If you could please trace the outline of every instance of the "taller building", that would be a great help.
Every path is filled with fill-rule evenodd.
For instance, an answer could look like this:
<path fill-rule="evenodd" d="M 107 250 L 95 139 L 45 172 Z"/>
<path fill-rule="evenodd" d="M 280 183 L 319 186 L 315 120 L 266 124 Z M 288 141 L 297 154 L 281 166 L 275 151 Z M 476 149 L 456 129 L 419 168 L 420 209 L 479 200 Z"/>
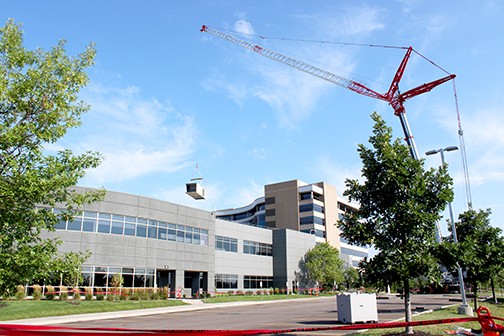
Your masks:
<path fill-rule="evenodd" d="M 341 253 L 342 259 L 349 265 L 356 266 L 361 259 L 368 256 L 368 249 L 350 245 L 340 237 L 340 231 L 337 226 L 337 222 L 343 213 L 358 210 L 357 206 L 337 196 L 336 187 L 324 182 L 308 184 L 299 180 L 293 180 L 266 185 L 264 189 L 264 196 L 257 199 L 251 204 L 238 208 L 219 210 L 215 212 L 216 218 L 233 221 L 254 226 L 276 229 L 288 229 L 314 235 L 317 242 L 326 242 L 338 249 Z"/>

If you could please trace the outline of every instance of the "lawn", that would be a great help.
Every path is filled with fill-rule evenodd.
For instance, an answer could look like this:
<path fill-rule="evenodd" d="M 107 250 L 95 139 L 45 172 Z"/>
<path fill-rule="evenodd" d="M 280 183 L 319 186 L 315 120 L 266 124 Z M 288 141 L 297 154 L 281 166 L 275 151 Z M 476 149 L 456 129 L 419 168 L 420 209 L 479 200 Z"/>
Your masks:
<path fill-rule="evenodd" d="M 135 301 L 100 301 L 94 300 L 92 301 L 84 300 L 76 302 L 71 300 L 66 301 L 54 300 L 26 300 L 18 301 L 2 300 L 0 303 L 0 321 L 34 318 L 40 317 L 57 316 L 91 313 L 110 312 L 116 311 L 166 307 L 187 304 L 179 300 L 157 300 Z"/>
<path fill-rule="evenodd" d="M 435 335 L 447 335 L 451 332 L 455 331 L 460 328 L 470 329 L 477 334 L 482 332 L 479 322 L 465 322 L 463 323 L 439 324 L 428 326 L 421 326 L 413 327 L 414 331 L 419 331 Z M 418 315 L 413 317 L 413 321 L 437 320 L 442 319 L 460 318 L 469 317 L 464 315 L 460 315 L 457 313 L 458 305 L 455 305 L 448 308 L 428 313 Z M 504 318 L 504 303 L 502 302 L 496 304 L 488 302 L 481 302 L 479 305 L 487 307 L 491 315 L 495 317 Z M 368 330 L 359 334 L 359 336 L 364 335 L 370 335 L 375 336 L 389 334 L 399 333 L 404 331 L 404 328 L 399 328 L 395 329 L 382 329 Z M 495 319 L 495 323 L 500 324 L 504 324 L 504 322 Z M 473 317 L 477 317 L 476 311 Z M 471 308 L 473 305 L 471 301 Z"/>

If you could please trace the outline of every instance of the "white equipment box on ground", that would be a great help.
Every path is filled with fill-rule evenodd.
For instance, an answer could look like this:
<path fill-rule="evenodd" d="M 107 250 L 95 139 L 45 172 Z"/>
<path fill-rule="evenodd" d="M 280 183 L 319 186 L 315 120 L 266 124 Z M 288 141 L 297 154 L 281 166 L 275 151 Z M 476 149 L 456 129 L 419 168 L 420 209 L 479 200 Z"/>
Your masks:
<path fill-rule="evenodd" d="M 377 322 L 378 320 L 376 297 L 376 294 L 348 293 L 336 295 L 337 305 L 338 321 L 345 323 L 366 322 Z"/>

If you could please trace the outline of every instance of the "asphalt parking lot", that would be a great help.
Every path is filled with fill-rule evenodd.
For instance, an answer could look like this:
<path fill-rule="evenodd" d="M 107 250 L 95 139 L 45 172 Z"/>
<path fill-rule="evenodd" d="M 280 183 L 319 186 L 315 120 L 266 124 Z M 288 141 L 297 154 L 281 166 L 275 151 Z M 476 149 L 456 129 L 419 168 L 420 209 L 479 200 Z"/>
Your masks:
<path fill-rule="evenodd" d="M 42 324 L 56 325 L 81 328 L 114 328 L 170 330 L 242 330 L 261 329 L 276 330 L 331 327 L 339 325 L 336 301 L 336 297 L 316 297 L 318 298 L 275 301 L 232 303 L 234 304 L 213 304 L 195 303 L 183 310 L 173 309 L 158 310 L 142 316 L 135 316 L 134 312 L 130 312 L 128 316 L 122 316 L 116 312 L 112 318 L 107 318 L 106 314 L 96 314 L 94 318 L 72 321 L 67 316 L 66 320 L 55 318 Z M 386 295 L 377 297 L 378 321 L 383 322 L 398 320 L 404 317 L 404 304 L 402 299 L 394 295 Z M 412 295 L 412 307 L 413 313 L 420 313 L 456 304 L 453 300 L 457 296 L 449 295 Z M 319 331 L 315 332 L 289 333 L 289 335 L 341 335 L 350 332 L 338 331 Z"/>

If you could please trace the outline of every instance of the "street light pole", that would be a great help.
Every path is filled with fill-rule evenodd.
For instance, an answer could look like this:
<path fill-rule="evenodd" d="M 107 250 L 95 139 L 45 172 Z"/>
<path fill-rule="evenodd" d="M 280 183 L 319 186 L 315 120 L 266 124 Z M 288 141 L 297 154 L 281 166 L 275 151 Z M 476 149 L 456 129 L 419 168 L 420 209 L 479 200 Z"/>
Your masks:
<path fill-rule="evenodd" d="M 459 265 L 458 269 L 458 273 L 460 285 L 460 290 L 462 298 L 462 304 L 458 309 L 458 313 L 462 315 L 466 315 L 473 316 L 473 312 L 471 307 L 467 303 L 463 274 L 461 267 Z M 459 149 L 455 146 L 450 146 L 445 148 L 441 148 L 437 150 L 431 150 L 424 153 L 427 155 L 432 155 L 440 153 L 442 165 L 445 165 L 444 154 L 445 151 L 454 151 Z M 451 228 L 452 226 L 452 235 L 454 243 L 457 244 L 458 242 L 456 230 L 453 213 L 452 204 L 451 202 L 448 202 L 448 206 L 450 218 Z"/>

